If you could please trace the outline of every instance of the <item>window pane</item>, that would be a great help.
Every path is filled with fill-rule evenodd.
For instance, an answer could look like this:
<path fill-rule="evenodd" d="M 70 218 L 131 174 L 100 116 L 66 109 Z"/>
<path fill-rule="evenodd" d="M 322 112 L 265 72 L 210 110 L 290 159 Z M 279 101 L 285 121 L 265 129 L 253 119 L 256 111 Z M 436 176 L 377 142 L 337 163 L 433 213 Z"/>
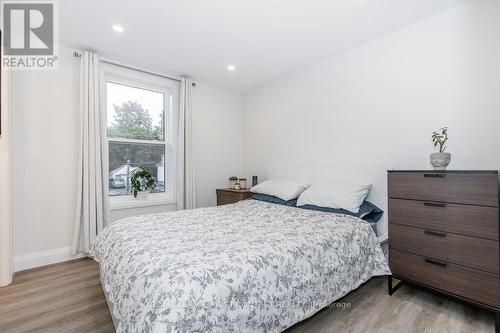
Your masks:
<path fill-rule="evenodd" d="M 150 170 L 155 181 L 155 185 L 152 192 L 165 192 L 165 145 L 161 144 L 143 144 L 115 142 L 109 142 L 109 192 L 110 196 L 128 195 L 131 194 L 130 185 L 130 177 L 132 172 L 138 168 Z"/>
<path fill-rule="evenodd" d="M 164 140 L 164 94 L 162 93 L 109 82 L 106 83 L 107 93 L 107 137 L 149 140 Z"/>

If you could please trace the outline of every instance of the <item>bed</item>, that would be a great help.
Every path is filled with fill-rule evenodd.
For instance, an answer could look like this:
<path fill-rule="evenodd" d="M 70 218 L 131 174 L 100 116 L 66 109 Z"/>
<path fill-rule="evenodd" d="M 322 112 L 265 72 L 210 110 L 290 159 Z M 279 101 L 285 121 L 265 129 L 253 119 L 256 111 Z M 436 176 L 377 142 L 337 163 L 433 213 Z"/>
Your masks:
<path fill-rule="evenodd" d="M 232 205 L 139 216 L 117 221 L 107 226 L 92 245 L 91 256 L 99 262 L 103 287 L 118 332 L 279 332 L 308 317 L 342 297 L 374 276 L 391 274 L 376 236 L 369 224 L 355 217 L 307 210 L 253 200 L 247 200 Z"/>

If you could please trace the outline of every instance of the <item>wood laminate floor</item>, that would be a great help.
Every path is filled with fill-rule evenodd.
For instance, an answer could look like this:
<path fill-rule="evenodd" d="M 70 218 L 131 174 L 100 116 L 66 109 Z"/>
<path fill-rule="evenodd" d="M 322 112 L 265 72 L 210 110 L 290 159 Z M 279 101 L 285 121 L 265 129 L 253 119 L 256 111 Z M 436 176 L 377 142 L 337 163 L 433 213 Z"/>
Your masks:
<path fill-rule="evenodd" d="M 100 283 L 98 265 L 90 259 L 81 259 L 75 261 L 39 268 L 17 273 L 11 286 L 0 288 L 0 332 L 77 332 L 94 333 L 115 332 Z M 324 309 L 312 317 L 288 329 L 286 333 L 311 332 L 309 333 L 344 332 L 437 332 L 441 333 L 470 332 L 494 332 L 494 316 L 490 312 L 409 286 L 402 286 L 392 297 L 386 294 L 387 282 L 385 278 L 374 278 L 336 303 L 336 307 Z"/>

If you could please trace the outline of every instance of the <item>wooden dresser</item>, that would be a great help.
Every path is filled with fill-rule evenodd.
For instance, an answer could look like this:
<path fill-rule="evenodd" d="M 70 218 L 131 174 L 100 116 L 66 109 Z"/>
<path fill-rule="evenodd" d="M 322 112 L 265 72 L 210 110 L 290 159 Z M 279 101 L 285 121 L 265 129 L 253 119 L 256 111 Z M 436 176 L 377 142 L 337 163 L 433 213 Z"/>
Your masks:
<path fill-rule="evenodd" d="M 219 206 L 221 205 L 232 204 L 242 200 L 245 200 L 251 197 L 254 193 L 250 192 L 250 190 L 248 189 L 237 190 L 229 189 L 218 189 L 216 190 L 217 198 L 217 205 Z"/>
<path fill-rule="evenodd" d="M 403 281 L 423 286 L 495 311 L 497 332 L 499 328 L 500 294 L 499 197 L 499 182 L 498 171 L 388 171 L 389 262 L 393 277 Z M 389 294 L 395 291 L 398 286 L 392 287 L 392 277 L 389 277 Z"/>

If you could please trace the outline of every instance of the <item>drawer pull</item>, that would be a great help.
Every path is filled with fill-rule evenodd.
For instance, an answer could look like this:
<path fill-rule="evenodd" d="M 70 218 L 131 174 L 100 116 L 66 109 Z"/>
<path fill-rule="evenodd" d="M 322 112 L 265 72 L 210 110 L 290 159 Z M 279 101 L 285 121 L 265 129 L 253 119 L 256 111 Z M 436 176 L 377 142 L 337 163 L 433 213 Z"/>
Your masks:
<path fill-rule="evenodd" d="M 443 178 L 447 175 L 443 173 L 433 173 L 431 174 L 423 174 L 424 177 L 441 178 Z"/>
<path fill-rule="evenodd" d="M 442 203 L 428 202 L 424 202 L 424 206 L 436 207 L 440 207 L 442 208 L 446 207 L 446 203 Z"/>
<path fill-rule="evenodd" d="M 429 258 L 424 258 L 425 262 L 439 266 L 444 267 L 448 264 L 447 263 L 442 261 Z"/>
<path fill-rule="evenodd" d="M 444 233 L 430 230 L 424 230 L 424 233 L 430 235 L 440 237 L 444 237 L 448 234 Z"/>

